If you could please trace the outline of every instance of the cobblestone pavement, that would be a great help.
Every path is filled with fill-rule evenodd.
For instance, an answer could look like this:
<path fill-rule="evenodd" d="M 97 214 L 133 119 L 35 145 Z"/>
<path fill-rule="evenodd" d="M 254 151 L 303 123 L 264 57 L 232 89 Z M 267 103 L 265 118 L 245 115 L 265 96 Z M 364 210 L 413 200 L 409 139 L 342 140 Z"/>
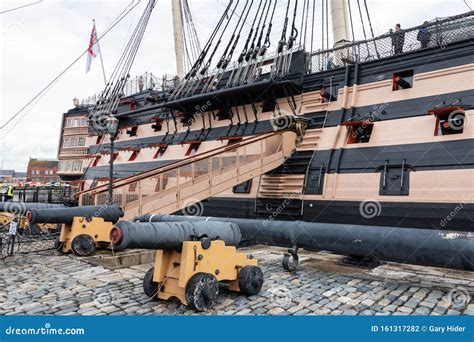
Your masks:
<path fill-rule="evenodd" d="M 209 315 L 221 314 L 232 315 L 327 315 L 474 315 L 474 305 L 472 298 L 474 283 L 473 273 L 396 264 L 385 264 L 373 270 L 365 270 L 335 264 L 342 257 L 326 253 L 304 253 L 300 255 L 300 266 L 295 273 L 285 272 L 281 266 L 282 250 L 265 247 L 255 247 L 248 251 L 260 260 L 266 282 L 259 296 L 246 297 L 223 289 L 213 310 L 204 314 Z M 202 314 L 189 310 L 176 300 L 166 302 L 152 300 L 143 293 L 142 277 L 151 264 L 117 270 L 91 265 L 76 257 L 53 255 L 48 252 L 10 257 L 0 261 L 0 315 L 183 315 Z"/>

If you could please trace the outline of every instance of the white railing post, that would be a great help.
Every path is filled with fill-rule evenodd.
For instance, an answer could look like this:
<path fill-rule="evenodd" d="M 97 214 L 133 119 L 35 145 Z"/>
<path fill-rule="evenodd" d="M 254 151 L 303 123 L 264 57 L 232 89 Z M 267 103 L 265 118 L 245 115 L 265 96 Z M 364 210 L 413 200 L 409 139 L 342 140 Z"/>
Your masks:
<path fill-rule="evenodd" d="M 141 180 L 139 180 L 138 183 L 138 211 L 139 215 L 142 215 L 142 203 Z"/>
<path fill-rule="evenodd" d="M 180 200 L 180 184 L 181 172 L 181 168 L 180 166 L 177 170 L 176 174 L 177 180 L 176 189 L 177 187 L 177 198 L 178 204 L 179 206 Z"/>
<path fill-rule="evenodd" d="M 241 176 L 240 175 L 240 162 L 239 153 L 240 145 L 236 150 L 236 156 L 237 172 L 237 177 Z"/>
<path fill-rule="evenodd" d="M 210 156 L 208 160 L 208 190 L 209 194 L 211 194 L 212 182 L 212 156 Z"/>

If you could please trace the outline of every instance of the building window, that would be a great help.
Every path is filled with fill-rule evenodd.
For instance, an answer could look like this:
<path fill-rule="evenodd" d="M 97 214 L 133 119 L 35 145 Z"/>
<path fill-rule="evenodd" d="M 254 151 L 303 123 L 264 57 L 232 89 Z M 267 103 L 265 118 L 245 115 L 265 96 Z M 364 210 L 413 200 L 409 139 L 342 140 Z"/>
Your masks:
<path fill-rule="evenodd" d="M 87 122 L 87 118 L 81 118 L 80 121 L 80 125 L 84 127 L 84 126 L 88 126 Z"/>
<path fill-rule="evenodd" d="M 82 171 L 82 160 L 77 160 L 73 161 L 72 167 L 72 171 L 73 171 L 77 172 Z"/>
<path fill-rule="evenodd" d="M 404 89 L 409 89 L 413 87 L 413 77 L 414 73 L 412 68 L 411 70 L 401 71 L 403 72 L 398 72 L 393 74 L 392 83 L 392 91 L 396 91 Z"/>
<path fill-rule="evenodd" d="M 360 123 L 356 123 L 353 125 L 349 126 L 349 133 L 347 143 L 348 144 L 366 143 L 370 141 L 371 134 L 373 130 L 373 123 L 367 122 L 362 122 Z"/>
<path fill-rule="evenodd" d="M 78 146 L 81 147 L 85 146 L 85 138 L 81 137 L 82 138 L 78 138 Z"/>
<path fill-rule="evenodd" d="M 157 151 L 154 156 L 153 159 L 161 158 L 163 156 L 167 149 L 167 146 L 161 146 Z"/>
<path fill-rule="evenodd" d="M 199 148 L 201 143 L 200 142 L 198 143 L 191 143 L 188 149 L 185 154 L 185 156 L 194 156 Z"/>

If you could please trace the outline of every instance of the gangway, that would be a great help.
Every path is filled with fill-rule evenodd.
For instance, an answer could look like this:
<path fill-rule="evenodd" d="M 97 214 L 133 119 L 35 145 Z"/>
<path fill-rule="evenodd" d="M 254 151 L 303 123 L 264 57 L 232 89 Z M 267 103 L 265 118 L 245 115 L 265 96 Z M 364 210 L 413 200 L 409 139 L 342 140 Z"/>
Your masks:
<path fill-rule="evenodd" d="M 289 156 L 293 153 L 304 134 L 305 123 L 296 118 L 290 128 L 254 136 L 234 143 L 211 150 L 159 168 L 113 181 L 113 203 L 121 207 L 125 213 L 124 220 L 130 220 L 137 216 L 147 214 L 169 214 L 174 213 L 233 187 L 237 185 L 266 173 L 282 165 Z M 108 203 L 108 183 L 76 193 L 81 205 L 104 205 Z"/>

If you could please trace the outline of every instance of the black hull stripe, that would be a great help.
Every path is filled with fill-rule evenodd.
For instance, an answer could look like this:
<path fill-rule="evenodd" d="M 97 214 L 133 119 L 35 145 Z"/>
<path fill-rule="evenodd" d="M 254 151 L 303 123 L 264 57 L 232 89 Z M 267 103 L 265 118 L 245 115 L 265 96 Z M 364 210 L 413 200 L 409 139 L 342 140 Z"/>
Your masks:
<path fill-rule="evenodd" d="M 360 143 L 360 148 L 329 150 L 323 150 L 315 152 L 311 165 L 311 172 L 319 172 L 322 165 L 326 173 L 372 173 L 384 166 L 388 160 L 388 166 L 395 166 L 405 164 L 418 171 L 430 170 L 470 169 L 474 168 L 474 139 L 462 140 L 386 146 L 370 147 L 364 147 Z M 329 159 L 330 161 L 329 167 L 327 167 Z"/>
<path fill-rule="evenodd" d="M 366 117 L 370 113 L 375 113 L 377 118 L 383 121 L 422 116 L 429 115 L 428 110 L 444 103 L 449 104 L 461 99 L 461 104 L 474 105 L 474 90 L 469 90 L 417 98 L 406 100 L 383 103 L 373 105 L 357 107 L 354 108 L 354 116 Z M 342 122 L 348 121 L 351 117 L 351 109 L 340 109 L 338 110 L 329 112 L 326 122 L 325 127 L 333 127 L 338 125 Z"/>

